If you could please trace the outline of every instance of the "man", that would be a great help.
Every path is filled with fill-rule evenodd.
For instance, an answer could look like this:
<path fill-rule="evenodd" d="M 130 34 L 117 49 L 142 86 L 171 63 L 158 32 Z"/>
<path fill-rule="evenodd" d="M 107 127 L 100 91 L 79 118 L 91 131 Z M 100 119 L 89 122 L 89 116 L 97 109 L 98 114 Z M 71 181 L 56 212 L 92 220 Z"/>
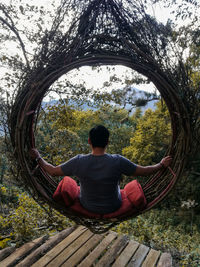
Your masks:
<path fill-rule="evenodd" d="M 141 166 L 133 163 L 121 155 L 115 154 L 107 154 L 106 151 L 109 139 L 109 132 L 102 124 L 90 129 L 88 142 L 91 148 L 91 153 L 86 155 L 80 154 L 66 162 L 58 166 L 54 166 L 46 162 L 35 148 L 30 151 L 31 155 L 48 174 L 52 176 L 76 176 L 80 182 L 80 201 L 83 207 L 89 211 L 101 214 L 105 214 L 113 212 L 119 209 L 121 205 L 120 183 L 121 175 L 123 174 L 131 176 L 143 176 L 150 175 L 159 170 L 167 167 L 171 164 L 172 158 L 168 156 L 162 159 L 160 163 L 150 166 Z"/>

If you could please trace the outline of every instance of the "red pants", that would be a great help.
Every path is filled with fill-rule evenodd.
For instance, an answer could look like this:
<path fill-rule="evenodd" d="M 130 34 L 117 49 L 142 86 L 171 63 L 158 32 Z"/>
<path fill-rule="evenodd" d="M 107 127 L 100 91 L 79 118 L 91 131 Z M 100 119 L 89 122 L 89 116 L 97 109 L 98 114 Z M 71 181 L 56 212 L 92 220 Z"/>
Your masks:
<path fill-rule="evenodd" d="M 59 184 L 53 196 L 54 200 L 60 202 L 64 204 L 76 213 L 92 218 L 100 218 L 98 217 L 109 218 L 120 217 L 126 215 L 126 216 L 130 214 L 136 213 L 141 210 L 143 210 L 147 203 L 141 186 L 136 179 L 128 183 L 122 190 L 121 188 L 122 203 L 121 207 L 116 211 L 108 214 L 102 215 L 96 214 L 88 211 L 81 205 L 79 200 L 80 188 L 77 184 L 76 181 L 71 178 L 66 176 L 62 180 Z"/>

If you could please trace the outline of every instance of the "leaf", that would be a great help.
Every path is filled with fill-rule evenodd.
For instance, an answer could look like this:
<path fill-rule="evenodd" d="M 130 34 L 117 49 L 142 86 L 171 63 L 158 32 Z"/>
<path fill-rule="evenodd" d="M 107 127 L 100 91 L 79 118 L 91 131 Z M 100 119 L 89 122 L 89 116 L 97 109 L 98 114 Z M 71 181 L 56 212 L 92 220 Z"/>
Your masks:
<path fill-rule="evenodd" d="M 8 58 L 5 56 L 6 55 L 2 56 L 2 60 L 6 60 Z"/>
<path fill-rule="evenodd" d="M 22 14 L 24 14 L 24 9 L 22 5 L 20 5 L 19 8 Z"/>
<path fill-rule="evenodd" d="M 38 22 L 37 25 L 42 32 L 42 27 Z"/>

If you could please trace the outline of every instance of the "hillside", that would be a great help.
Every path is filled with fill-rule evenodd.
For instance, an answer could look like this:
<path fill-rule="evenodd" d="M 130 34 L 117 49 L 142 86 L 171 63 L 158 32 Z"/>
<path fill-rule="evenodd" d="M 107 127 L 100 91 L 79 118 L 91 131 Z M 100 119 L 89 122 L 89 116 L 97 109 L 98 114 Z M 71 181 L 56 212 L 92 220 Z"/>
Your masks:
<path fill-rule="evenodd" d="M 134 87 L 135 88 L 132 88 L 132 91 L 136 92 L 134 94 L 133 100 L 136 101 L 139 99 L 146 98 L 145 94 L 146 92 L 147 91 L 140 90 Z M 141 106 L 142 113 L 144 113 L 147 109 L 151 108 L 149 109 L 155 110 L 155 104 L 156 104 L 158 100 L 154 100 L 147 102 L 148 103 L 144 106 Z M 78 107 L 82 109 L 83 110 L 87 110 L 89 109 L 96 110 L 96 108 L 92 107 L 92 99 L 91 101 L 91 105 L 87 103 L 84 104 Z M 53 99 L 55 100 L 51 100 L 48 102 L 43 102 L 42 105 L 43 109 L 46 105 L 54 105 L 60 100 Z M 133 107 L 129 104 L 127 104 L 125 108 L 125 109 L 129 110 L 132 109 L 132 113 L 134 112 L 136 108 L 131 108 Z M 69 104 L 74 106 L 77 107 L 77 105 L 76 101 L 70 99 Z M 110 104 L 115 105 L 117 105 L 113 102 L 110 102 Z"/>

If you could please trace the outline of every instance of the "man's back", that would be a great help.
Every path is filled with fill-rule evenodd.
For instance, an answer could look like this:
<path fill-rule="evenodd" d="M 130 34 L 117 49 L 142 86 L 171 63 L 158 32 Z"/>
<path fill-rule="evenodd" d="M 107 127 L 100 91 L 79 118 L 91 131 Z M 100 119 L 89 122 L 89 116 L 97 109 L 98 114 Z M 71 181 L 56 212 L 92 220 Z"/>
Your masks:
<path fill-rule="evenodd" d="M 119 183 L 120 183 L 121 175 L 124 174 L 130 175 L 133 174 L 137 166 L 131 162 L 123 157 L 119 155 L 113 155 L 109 154 L 99 155 L 88 154 L 86 155 L 78 155 L 67 162 L 61 165 L 62 170 L 65 175 L 74 175 L 79 179 L 80 183 L 81 192 L 80 193 L 80 199 L 81 203 L 87 210 L 103 214 L 112 212 L 116 210 L 120 207 L 121 203 L 121 199 Z"/>

